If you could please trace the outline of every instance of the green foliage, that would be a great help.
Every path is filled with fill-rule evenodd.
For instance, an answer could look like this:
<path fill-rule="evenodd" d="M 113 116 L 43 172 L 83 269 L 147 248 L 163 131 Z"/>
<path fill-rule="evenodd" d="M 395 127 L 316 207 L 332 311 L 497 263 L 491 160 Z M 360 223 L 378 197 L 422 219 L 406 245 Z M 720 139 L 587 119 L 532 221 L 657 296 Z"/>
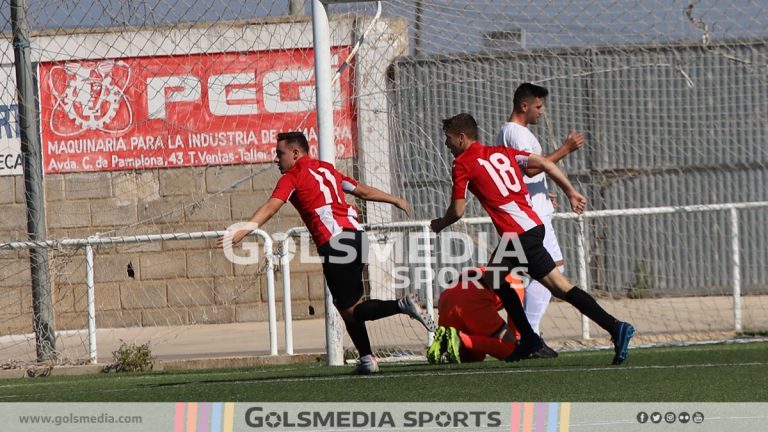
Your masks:
<path fill-rule="evenodd" d="M 154 360 L 148 343 L 137 345 L 133 343 L 129 344 L 121 340 L 121 345 L 117 350 L 113 352 L 113 362 L 104 367 L 103 372 L 108 372 L 112 371 L 119 372 L 143 372 L 152 371 Z"/>
<path fill-rule="evenodd" d="M 633 271 L 634 273 L 634 280 L 628 291 L 628 297 L 632 299 L 638 299 L 651 297 L 654 290 L 654 279 L 653 275 L 648 268 L 647 261 L 644 257 L 636 265 Z"/>
<path fill-rule="evenodd" d="M 344 352 L 344 357 L 343 357 L 345 362 L 349 360 L 353 360 L 357 359 L 357 352 L 355 349 L 351 348 L 347 348 Z"/>
<path fill-rule="evenodd" d="M 768 337 L 768 331 L 764 330 L 745 329 L 745 330 L 739 333 L 738 334 L 739 337 L 750 338 L 763 338 Z"/>

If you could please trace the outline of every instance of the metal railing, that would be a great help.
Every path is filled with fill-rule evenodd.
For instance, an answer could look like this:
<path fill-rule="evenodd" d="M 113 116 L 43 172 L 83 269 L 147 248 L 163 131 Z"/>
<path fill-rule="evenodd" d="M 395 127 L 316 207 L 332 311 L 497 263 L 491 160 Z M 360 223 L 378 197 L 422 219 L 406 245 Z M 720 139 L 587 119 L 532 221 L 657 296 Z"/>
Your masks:
<path fill-rule="evenodd" d="M 588 265 L 586 246 L 587 242 L 586 225 L 587 220 L 620 216 L 632 216 L 727 211 L 730 218 L 731 239 L 730 246 L 730 262 L 732 270 L 733 324 L 734 331 L 742 331 L 741 278 L 739 210 L 768 208 L 768 202 L 736 203 L 588 211 L 579 216 L 573 213 L 555 213 L 553 219 L 574 219 L 578 222 L 577 239 L 577 252 L 578 285 L 585 289 L 588 285 Z M 173 241 L 217 238 L 224 235 L 226 231 L 206 231 L 204 232 L 157 234 L 116 237 L 90 237 L 86 239 L 70 239 L 60 240 L 0 243 L 0 250 L 18 249 L 72 247 L 85 248 L 89 347 L 90 362 L 97 363 L 96 344 L 96 321 L 93 246 L 98 245 Z M 278 355 L 275 292 L 275 260 L 279 259 L 282 272 L 284 319 L 285 352 L 290 355 L 294 354 L 292 323 L 290 257 L 287 251 L 287 243 L 293 236 L 308 232 L 303 226 L 288 229 L 279 241 L 280 255 L 276 256 L 273 250 L 273 239 L 268 233 L 260 229 L 254 230 L 251 234 L 263 239 L 266 264 L 268 315 L 270 355 Z M 425 241 L 423 265 L 431 269 L 435 264 L 432 254 L 430 238 L 434 235 L 429 228 L 429 221 L 415 221 L 372 224 L 365 227 L 369 230 L 407 228 L 418 228 Z M 340 330 L 332 323 L 326 323 L 329 350 L 344 350 L 341 346 Z M 425 282 L 426 309 L 434 319 L 434 284 L 430 271 Z M 482 225 L 492 223 L 489 217 L 463 218 L 463 223 L 467 225 Z M 582 316 L 582 338 L 590 339 L 588 319 Z M 326 311 L 332 306 L 326 288 Z M 433 337 L 430 333 L 428 342 Z"/>
<path fill-rule="evenodd" d="M 734 331 L 742 331 L 741 278 L 741 270 L 739 252 L 739 231 L 738 210 L 768 208 L 768 202 L 750 202 L 704 205 L 697 205 L 587 211 L 580 215 L 571 212 L 557 213 L 553 215 L 554 219 L 576 220 L 578 225 L 576 242 L 577 272 L 577 285 L 586 290 L 588 286 L 587 232 L 586 227 L 587 220 L 623 216 L 655 215 L 681 213 L 695 213 L 719 211 L 729 211 L 731 232 L 730 257 L 732 270 L 733 322 Z M 430 231 L 430 221 L 415 221 L 413 222 L 397 222 L 366 225 L 367 230 L 402 228 L 419 228 L 425 241 L 423 250 L 425 262 L 419 264 L 432 269 L 435 263 L 432 256 L 430 237 L 435 235 Z M 304 227 L 289 229 L 288 234 L 282 241 L 281 269 L 284 273 L 283 286 L 286 305 L 290 302 L 290 261 L 285 251 L 285 243 L 291 235 L 306 231 Z M 425 287 L 426 307 L 430 315 L 434 318 L 434 285 L 431 272 L 427 272 Z M 486 225 L 492 223 L 490 217 L 471 217 L 461 220 L 466 225 Z M 286 345 L 292 347 L 291 315 L 286 313 L 285 333 Z M 582 316 L 582 339 L 590 339 L 589 318 Z M 341 350 L 344 348 L 331 345 L 328 349 Z M 327 332 L 338 331 L 327 326 Z M 431 342 L 433 335 L 429 334 L 427 343 Z M 286 354 L 293 353 L 291 348 Z M 288 305 L 286 311 L 290 310 Z"/>
<path fill-rule="evenodd" d="M 86 239 L 72 239 L 41 241 L 13 242 L 0 244 L 0 250 L 16 249 L 53 248 L 72 247 L 85 249 L 86 268 L 87 304 L 88 315 L 87 319 L 88 329 L 89 360 L 95 364 L 98 360 L 97 355 L 96 322 L 94 270 L 94 255 L 93 246 L 100 245 L 143 243 L 162 241 L 173 241 L 207 239 L 222 237 L 227 231 L 206 231 L 204 232 L 156 234 L 115 237 L 103 237 L 93 236 Z M 250 233 L 263 240 L 266 264 L 268 315 L 268 322 L 270 341 L 270 355 L 278 355 L 275 295 L 273 242 L 271 236 L 263 230 L 257 229 Z"/>

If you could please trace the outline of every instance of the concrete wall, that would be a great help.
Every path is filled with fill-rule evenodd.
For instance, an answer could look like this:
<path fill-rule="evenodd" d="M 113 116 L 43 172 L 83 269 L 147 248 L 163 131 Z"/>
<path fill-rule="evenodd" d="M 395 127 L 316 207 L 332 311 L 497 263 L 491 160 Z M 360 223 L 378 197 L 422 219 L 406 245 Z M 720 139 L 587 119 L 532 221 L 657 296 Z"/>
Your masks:
<path fill-rule="evenodd" d="M 124 236 L 139 234 L 221 230 L 235 222 L 247 220 L 259 205 L 268 198 L 280 174 L 272 164 L 237 165 L 46 175 L 45 184 L 48 239 L 85 238 L 93 235 Z M 96 315 L 98 328 L 256 321 L 267 320 L 266 278 L 259 265 L 239 266 L 228 261 L 211 239 L 97 247 L 95 253 Z M 34 61 L 205 53 L 312 47 L 310 19 L 298 17 L 296 22 L 282 19 L 259 24 L 218 24 L 213 26 L 132 31 L 110 30 L 33 38 Z M 56 250 L 51 252 L 51 273 L 57 330 L 84 328 L 86 320 L 85 260 L 83 250 Z M 4 251 L 0 253 L 0 335 L 32 332 L 32 304 L 27 251 Z M 366 67 L 355 91 L 381 105 L 385 67 L 393 57 L 407 49 L 403 22 L 390 19 L 377 27 L 378 35 L 367 40 L 391 44 L 392 39 L 403 39 L 392 49 L 376 50 L 380 67 Z M 295 257 L 291 265 L 293 312 L 296 319 L 323 315 L 323 280 L 319 264 L 304 264 Z M 0 242 L 26 240 L 23 176 L 0 177 Z M 351 45 L 365 20 L 348 17 L 332 21 L 332 45 Z M 388 173 L 387 136 L 360 134 L 357 147 L 369 150 L 374 142 L 380 155 L 367 161 Z M 265 228 L 269 232 L 280 232 L 303 224 L 293 207 L 287 204 Z M 354 159 L 339 160 L 336 167 L 351 176 L 366 172 L 363 164 Z M 387 131 L 386 114 L 363 119 L 371 130 Z M 276 272 L 276 299 L 282 303 L 282 272 Z M 390 183 L 380 172 L 375 181 L 380 187 Z M 6 41 L 2 41 L 0 50 L 11 49 Z M 234 183 L 250 175 L 248 180 L 231 188 Z M 278 319 L 282 319 L 282 304 L 278 304 Z M 128 275 L 129 262 L 134 276 Z"/>

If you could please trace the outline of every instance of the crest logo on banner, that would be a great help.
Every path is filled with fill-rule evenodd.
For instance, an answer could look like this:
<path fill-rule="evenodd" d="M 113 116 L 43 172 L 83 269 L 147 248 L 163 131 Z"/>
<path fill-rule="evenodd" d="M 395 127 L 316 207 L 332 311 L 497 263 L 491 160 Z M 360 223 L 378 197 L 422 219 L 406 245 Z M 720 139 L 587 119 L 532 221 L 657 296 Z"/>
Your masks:
<path fill-rule="evenodd" d="M 50 130 L 60 136 L 73 136 L 88 130 L 96 130 L 116 134 L 124 133 L 131 128 L 133 121 L 133 112 L 125 93 L 126 88 L 130 84 L 131 70 L 124 61 L 105 60 L 97 63 L 67 63 L 62 66 L 57 65 L 52 68 L 49 75 L 49 85 L 55 101 L 50 117 Z M 60 121 L 63 117 L 72 121 L 68 124 Z M 63 89 L 61 83 L 67 83 Z"/>

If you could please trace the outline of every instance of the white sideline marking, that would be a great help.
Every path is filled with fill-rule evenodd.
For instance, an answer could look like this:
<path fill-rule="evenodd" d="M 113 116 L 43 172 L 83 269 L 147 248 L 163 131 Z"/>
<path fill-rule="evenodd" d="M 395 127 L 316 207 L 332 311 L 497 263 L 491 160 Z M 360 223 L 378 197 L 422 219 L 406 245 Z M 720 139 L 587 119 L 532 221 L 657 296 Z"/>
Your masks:
<path fill-rule="evenodd" d="M 256 383 L 273 383 L 319 381 L 347 380 L 354 379 L 377 379 L 400 378 L 427 374 L 445 376 L 481 375 L 488 374 L 521 374 L 547 372 L 572 372 L 575 368 L 561 368 L 547 369 L 543 368 L 529 369 L 487 369 L 475 371 L 449 371 L 433 370 L 428 368 L 421 371 L 417 371 L 402 373 L 383 373 L 365 376 L 347 374 L 345 375 L 293 377 L 283 378 L 271 378 L 260 380 Z M 766 366 L 768 362 L 752 362 L 746 363 L 703 364 L 660 366 L 615 366 L 581 369 L 577 370 L 590 372 L 603 371 L 618 371 L 630 369 L 644 370 L 653 369 L 685 369 L 742 366 Z M 173 387 L 184 386 L 192 384 L 201 385 L 210 384 L 204 381 L 198 381 L 192 382 L 186 381 L 184 382 L 162 384 L 162 387 Z M 209 383 L 219 385 L 232 385 L 255 384 L 253 380 L 238 380 L 233 381 Z M 127 391 L 126 388 L 114 389 L 91 390 L 88 394 L 103 394 Z M 53 382 L 49 383 L 37 382 L 38 385 L 71 385 L 70 381 L 64 382 Z M 155 375 L 136 377 L 120 377 L 124 378 L 145 379 L 151 378 L 155 379 Z M 14 384 L 12 385 L 0 385 L 0 388 L 20 387 L 26 384 Z M 27 394 L 23 397 L 46 395 L 50 392 Z M 224 373 L 212 375 L 229 375 Z"/>
<path fill-rule="evenodd" d="M 548 372 L 569 372 L 578 371 L 593 372 L 633 370 L 686 369 L 724 367 L 742 367 L 765 366 L 768 362 L 750 362 L 748 363 L 734 363 L 667 365 L 630 366 L 629 365 L 580 368 L 576 365 L 566 368 L 532 368 L 528 369 L 516 368 L 507 369 L 501 368 L 487 368 L 479 370 L 465 371 L 458 370 L 454 371 L 428 368 L 413 371 L 389 373 L 385 372 L 378 374 L 366 376 L 361 376 L 348 374 L 324 376 L 311 376 L 259 379 L 257 383 L 273 383 L 305 381 L 324 381 L 358 379 L 377 379 L 400 378 L 427 374 L 442 376 L 455 376 L 505 374 L 522 374 Z M 123 375 L 119 378 L 126 380 L 154 380 L 156 375 L 130 376 Z M 216 382 L 217 385 L 240 385 L 254 382 L 251 378 L 232 381 L 222 382 Z M 45 382 L 35 381 L 36 385 L 44 386 L 71 385 L 70 381 Z M 165 387 L 185 386 L 191 384 L 208 384 L 204 381 L 185 382 L 161 384 Z M 205 374 L 205 377 L 226 376 L 243 372 L 241 371 Z M 91 390 L 91 393 L 109 393 L 125 391 L 127 389 L 104 389 L 100 390 Z M 0 389 L 5 389 L 26 386 L 27 382 L 20 384 L 0 384 Z M 281 372 L 287 372 L 305 370 L 305 368 L 281 369 Z M 273 371 L 253 369 L 247 373 L 265 373 Z M 14 396 L 2 396 L 2 398 L 9 398 Z M 675 351 L 681 351 L 678 347 Z M 402 366 L 408 366 L 407 362 Z"/>
<path fill-rule="evenodd" d="M 641 370 L 656 369 L 685 369 L 742 366 L 761 366 L 768 365 L 768 362 L 752 362 L 750 363 L 700 364 L 683 365 L 657 366 L 612 366 L 582 369 L 577 367 L 565 368 L 505 369 L 486 369 L 474 371 L 454 371 L 434 370 L 416 371 L 401 373 L 388 373 L 384 372 L 377 374 L 364 376 L 356 375 L 339 375 L 311 377 L 270 378 L 258 381 L 271 383 L 278 382 L 311 381 L 325 381 L 343 379 L 375 379 L 398 378 L 428 374 L 432 375 L 449 376 L 478 375 L 503 374 L 519 374 L 549 372 L 563 372 L 584 371 L 588 372 L 611 371 L 619 371 L 631 369 Z M 232 381 L 231 383 L 243 384 L 251 381 Z"/>

